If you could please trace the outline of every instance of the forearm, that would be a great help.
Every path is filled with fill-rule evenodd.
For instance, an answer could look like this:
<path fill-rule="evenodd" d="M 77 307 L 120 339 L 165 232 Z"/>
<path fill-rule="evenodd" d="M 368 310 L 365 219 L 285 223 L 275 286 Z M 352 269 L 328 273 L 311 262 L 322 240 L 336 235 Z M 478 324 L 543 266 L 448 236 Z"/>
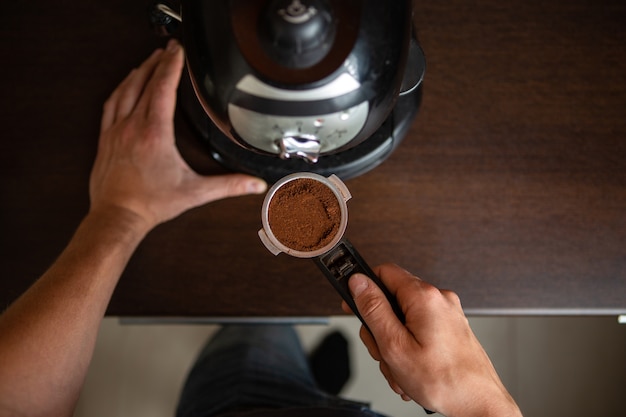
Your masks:
<path fill-rule="evenodd" d="M 99 326 L 114 289 L 125 266 L 139 242 L 154 225 L 170 220 L 189 209 L 222 198 L 264 191 L 266 184 L 261 180 L 241 174 L 212 177 L 200 176 L 189 167 L 176 149 L 173 123 L 177 89 L 184 63 L 183 50 L 176 41 L 171 40 L 166 50 L 157 50 L 116 88 L 104 105 L 97 155 L 90 179 L 90 199 L 92 210 L 82 223 L 67 248 L 51 268 L 0 317 L 0 415 L 71 415 L 91 358 Z"/>
<path fill-rule="evenodd" d="M 130 213 L 114 209 L 90 213 L 83 221 L 65 250 L 47 272 L 0 317 L 0 414 L 57 415 L 70 415 L 77 399 L 93 352 L 99 326 L 114 289 L 125 266 L 136 247 L 147 231 L 146 227 Z"/>

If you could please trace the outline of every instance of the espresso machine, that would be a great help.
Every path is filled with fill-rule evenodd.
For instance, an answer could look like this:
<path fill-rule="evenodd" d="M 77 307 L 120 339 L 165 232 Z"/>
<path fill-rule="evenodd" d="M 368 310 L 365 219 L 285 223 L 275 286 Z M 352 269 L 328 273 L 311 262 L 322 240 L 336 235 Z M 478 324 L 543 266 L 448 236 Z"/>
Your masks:
<path fill-rule="evenodd" d="M 155 3 L 151 11 L 152 21 L 161 32 L 179 38 L 186 51 L 186 70 L 179 88 L 179 106 L 214 159 L 231 170 L 255 175 L 272 182 L 294 172 L 311 172 L 326 176 L 334 174 L 345 180 L 362 174 L 381 164 L 399 145 L 416 115 L 420 104 L 425 61 L 413 23 L 413 5 L 411 0 L 390 1 L 370 0 L 182 0 L 178 8 L 162 3 Z"/>

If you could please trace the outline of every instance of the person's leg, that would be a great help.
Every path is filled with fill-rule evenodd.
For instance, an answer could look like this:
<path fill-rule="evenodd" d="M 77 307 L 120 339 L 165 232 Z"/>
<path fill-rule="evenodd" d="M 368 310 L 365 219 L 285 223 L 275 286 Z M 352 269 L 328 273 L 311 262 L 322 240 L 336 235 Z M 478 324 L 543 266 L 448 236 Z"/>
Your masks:
<path fill-rule="evenodd" d="M 201 353 L 191 371 L 182 392 L 177 414 L 179 417 L 210 416 L 225 410 L 244 407 L 266 407 L 270 408 L 324 405 L 328 403 L 330 397 L 317 388 L 310 371 L 305 353 L 302 348 L 297 333 L 290 325 L 242 325 L 240 326 L 225 326 L 210 340 Z"/>

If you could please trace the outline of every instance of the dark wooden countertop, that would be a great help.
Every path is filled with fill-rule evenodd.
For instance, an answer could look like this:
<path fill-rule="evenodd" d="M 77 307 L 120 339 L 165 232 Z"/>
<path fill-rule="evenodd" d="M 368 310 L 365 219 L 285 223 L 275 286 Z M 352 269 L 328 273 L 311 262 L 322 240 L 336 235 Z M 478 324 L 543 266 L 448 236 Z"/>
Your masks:
<path fill-rule="evenodd" d="M 393 261 L 441 287 L 456 290 L 469 314 L 626 314 L 626 8 L 621 0 L 582 1 L 490 0 L 452 2 L 416 1 L 415 20 L 427 61 L 422 108 L 406 139 L 384 165 L 347 183 L 353 195 L 347 235 L 371 265 Z M 164 41 L 153 35 L 147 23 L 147 1 L 37 1 L 4 3 L 0 39 L 0 111 L 2 123 L 0 162 L 0 269 L 0 305 L 5 306 L 22 293 L 55 259 L 88 208 L 87 183 L 96 148 L 102 103 L 127 72 Z M 258 239 L 262 195 L 221 201 L 193 210 L 153 231 L 135 253 L 114 295 L 107 314 L 129 316 L 281 316 L 322 316 L 341 313 L 339 298 L 311 261 L 269 255 Z M 201 173 L 222 172 L 201 149 L 181 119 L 177 124 L 179 145 L 185 158 Z"/>

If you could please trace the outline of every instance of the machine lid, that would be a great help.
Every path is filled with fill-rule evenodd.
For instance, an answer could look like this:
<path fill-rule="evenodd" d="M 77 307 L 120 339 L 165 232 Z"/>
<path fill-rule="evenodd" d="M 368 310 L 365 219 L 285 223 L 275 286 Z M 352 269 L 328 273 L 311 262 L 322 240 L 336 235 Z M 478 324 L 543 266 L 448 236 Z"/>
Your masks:
<path fill-rule="evenodd" d="M 232 30 L 239 51 L 251 67 L 265 80 L 284 86 L 306 87 L 321 82 L 341 68 L 353 49 L 359 33 L 362 4 L 357 0 L 303 0 L 299 2 L 294 0 L 268 1 L 231 0 L 229 4 Z M 300 9 L 299 3 L 304 7 L 300 15 L 292 11 L 293 16 L 289 17 L 288 8 Z M 295 21 L 302 19 L 303 23 L 289 23 L 290 18 Z M 295 39 L 287 40 L 289 35 L 295 35 Z M 295 51 L 299 57 L 293 58 Z M 317 11 L 312 12 L 311 7 Z"/>
<path fill-rule="evenodd" d="M 276 62 L 286 67 L 293 68 L 308 68 L 320 62 L 330 50 L 334 42 L 337 21 L 333 18 L 332 8 L 327 0 L 273 0 L 268 5 L 260 19 L 258 30 L 261 43 L 268 55 Z"/>

